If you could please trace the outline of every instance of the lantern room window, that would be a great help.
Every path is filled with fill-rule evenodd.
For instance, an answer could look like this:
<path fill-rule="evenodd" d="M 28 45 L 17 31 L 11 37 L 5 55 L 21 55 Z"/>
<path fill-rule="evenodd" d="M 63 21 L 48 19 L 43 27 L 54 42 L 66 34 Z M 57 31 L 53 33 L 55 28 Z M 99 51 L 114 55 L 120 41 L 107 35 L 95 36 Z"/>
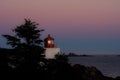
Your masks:
<path fill-rule="evenodd" d="M 53 42 L 50 40 L 48 40 L 48 44 L 51 44 Z"/>

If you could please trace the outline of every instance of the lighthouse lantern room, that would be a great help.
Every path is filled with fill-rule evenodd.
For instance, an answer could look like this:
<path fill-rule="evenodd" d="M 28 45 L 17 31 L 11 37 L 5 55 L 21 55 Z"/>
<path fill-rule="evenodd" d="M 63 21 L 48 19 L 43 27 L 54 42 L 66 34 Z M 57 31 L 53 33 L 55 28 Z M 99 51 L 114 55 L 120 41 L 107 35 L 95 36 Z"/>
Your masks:
<path fill-rule="evenodd" d="M 52 59 L 56 57 L 54 56 L 60 53 L 60 48 L 57 48 L 55 45 L 54 41 L 55 39 L 54 38 L 50 36 L 50 33 L 47 38 L 44 39 L 44 43 L 45 51 L 45 57 L 48 59 Z"/>
<path fill-rule="evenodd" d="M 55 47 L 54 42 L 54 37 L 53 39 L 50 35 L 50 33 L 47 38 L 45 38 L 44 42 L 45 48 L 54 48 Z"/>

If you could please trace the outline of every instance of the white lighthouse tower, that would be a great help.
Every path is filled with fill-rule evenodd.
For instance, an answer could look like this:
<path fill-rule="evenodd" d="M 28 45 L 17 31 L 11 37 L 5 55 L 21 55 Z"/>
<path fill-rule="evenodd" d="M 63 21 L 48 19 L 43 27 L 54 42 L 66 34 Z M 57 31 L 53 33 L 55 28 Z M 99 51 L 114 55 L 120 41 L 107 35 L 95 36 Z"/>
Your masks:
<path fill-rule="evenodd" d="M 44 39 L 44 43 L 45 51 L 45 58 L 50 59 L 54 59 L 56 57 L 54 56 L 60 53 L 60 48 L 58 48 L 56 47 L 54 41 L 54 37 L 53 39 L 50 35 L 50 33 L 47 38 Z"/>

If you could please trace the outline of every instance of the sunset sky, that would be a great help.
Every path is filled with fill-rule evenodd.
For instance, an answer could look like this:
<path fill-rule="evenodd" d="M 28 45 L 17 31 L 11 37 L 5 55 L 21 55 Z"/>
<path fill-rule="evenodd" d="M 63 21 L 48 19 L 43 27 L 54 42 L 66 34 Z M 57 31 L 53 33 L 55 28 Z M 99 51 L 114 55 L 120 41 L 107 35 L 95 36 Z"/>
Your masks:
<path fill-rule="evenodd" d="M 106 52 L 104 51 L 113 52 L 120 52 L 120 0 L 0 0 L 0 34 L 12 34 L 11 29 L 12 29 L 16 26 L 22 24 L 24 20 L 24 18 L 29 18 L 36 22 L 40 24 L 39 28 L 42 28 L 46 30 L 44 31 L 42 37 L 44 38 L 49 34 L 51 34 L 56 40 L 56 45 L 61 48 L 63 52 L 72 52 L 91 51 L 101 51 Z M 0 37 L 0 47 L 8 47 L 5 45 L 5 41 L 4 39 Z"/>

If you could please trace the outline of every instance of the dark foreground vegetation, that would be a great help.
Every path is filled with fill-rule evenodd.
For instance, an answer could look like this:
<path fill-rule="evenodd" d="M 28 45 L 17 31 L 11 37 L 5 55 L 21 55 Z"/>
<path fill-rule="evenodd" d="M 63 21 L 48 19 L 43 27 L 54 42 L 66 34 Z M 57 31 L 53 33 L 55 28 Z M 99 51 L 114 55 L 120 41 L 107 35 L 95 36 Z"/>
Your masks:
<path fill-rule="evenodd" d="M 2 35 L 7 39 L 7 43 L 9 46 L 10 44 L 13 49 L 0 49 L 0 71 L 1 73 L 12 72 L 16 73 L 20 72 L 23 73 L 30 72 L 33 74 L 37 72 L 38 72 L 40 80 L 120 80 L 120 78 L 118 77 L 114 79 L 114 78 L 104 76 L 101 72 L 94 67 L 87 67 L 79 64 L 71 65 L 68 60 L 68 59 L 65 55 L 61 54 L 62 55 L 57 55 L 56 54 L 55 59 L 45 59 L 44 53 L 45 49 L 41 46 L 42 41 L 40 38 L 40 32 L 44 30 L 38 30 L 36 29 L 37 24 L 35 22 L 31 22 L 31 20 L 27 19 L 25 19 L 25 23 L 22 25 L 16 27 L 13 31 L 16 35 L 13 36 L 9 35 Z M 30 75 L 29 77 L 31 77 Z"/>
<path fill-rule="evenodd" d="M 0 72 L 23 72 L 21 73 L 31 72 L 32 74 L 38 72 L 40 79 L 45 80 L 120 80 L 120 78 L 118 77 L 114 79 L 115 78 L 105 76 L 97 69 L 94 67 L 88 67 L 78 64 L 72 65 L 68 63 L 68 58 L 64 55 L 57 55 L 55 59 L 44 59 L 44 58 L 38 61 L 38 62 L 32 58 L 30 56 L 26 55 L 25 54 L 27 54 L 27 52 L 23 51 L 14 50 L 10 49 L 12 50 L 4 49 L 0 49 Z M 23 57 L 21 56 L 25 55 L 24 56 L 24 59 L 22 59 Z M 29 54 L 30 54 L 29 52 L 28 55 Z"/>

